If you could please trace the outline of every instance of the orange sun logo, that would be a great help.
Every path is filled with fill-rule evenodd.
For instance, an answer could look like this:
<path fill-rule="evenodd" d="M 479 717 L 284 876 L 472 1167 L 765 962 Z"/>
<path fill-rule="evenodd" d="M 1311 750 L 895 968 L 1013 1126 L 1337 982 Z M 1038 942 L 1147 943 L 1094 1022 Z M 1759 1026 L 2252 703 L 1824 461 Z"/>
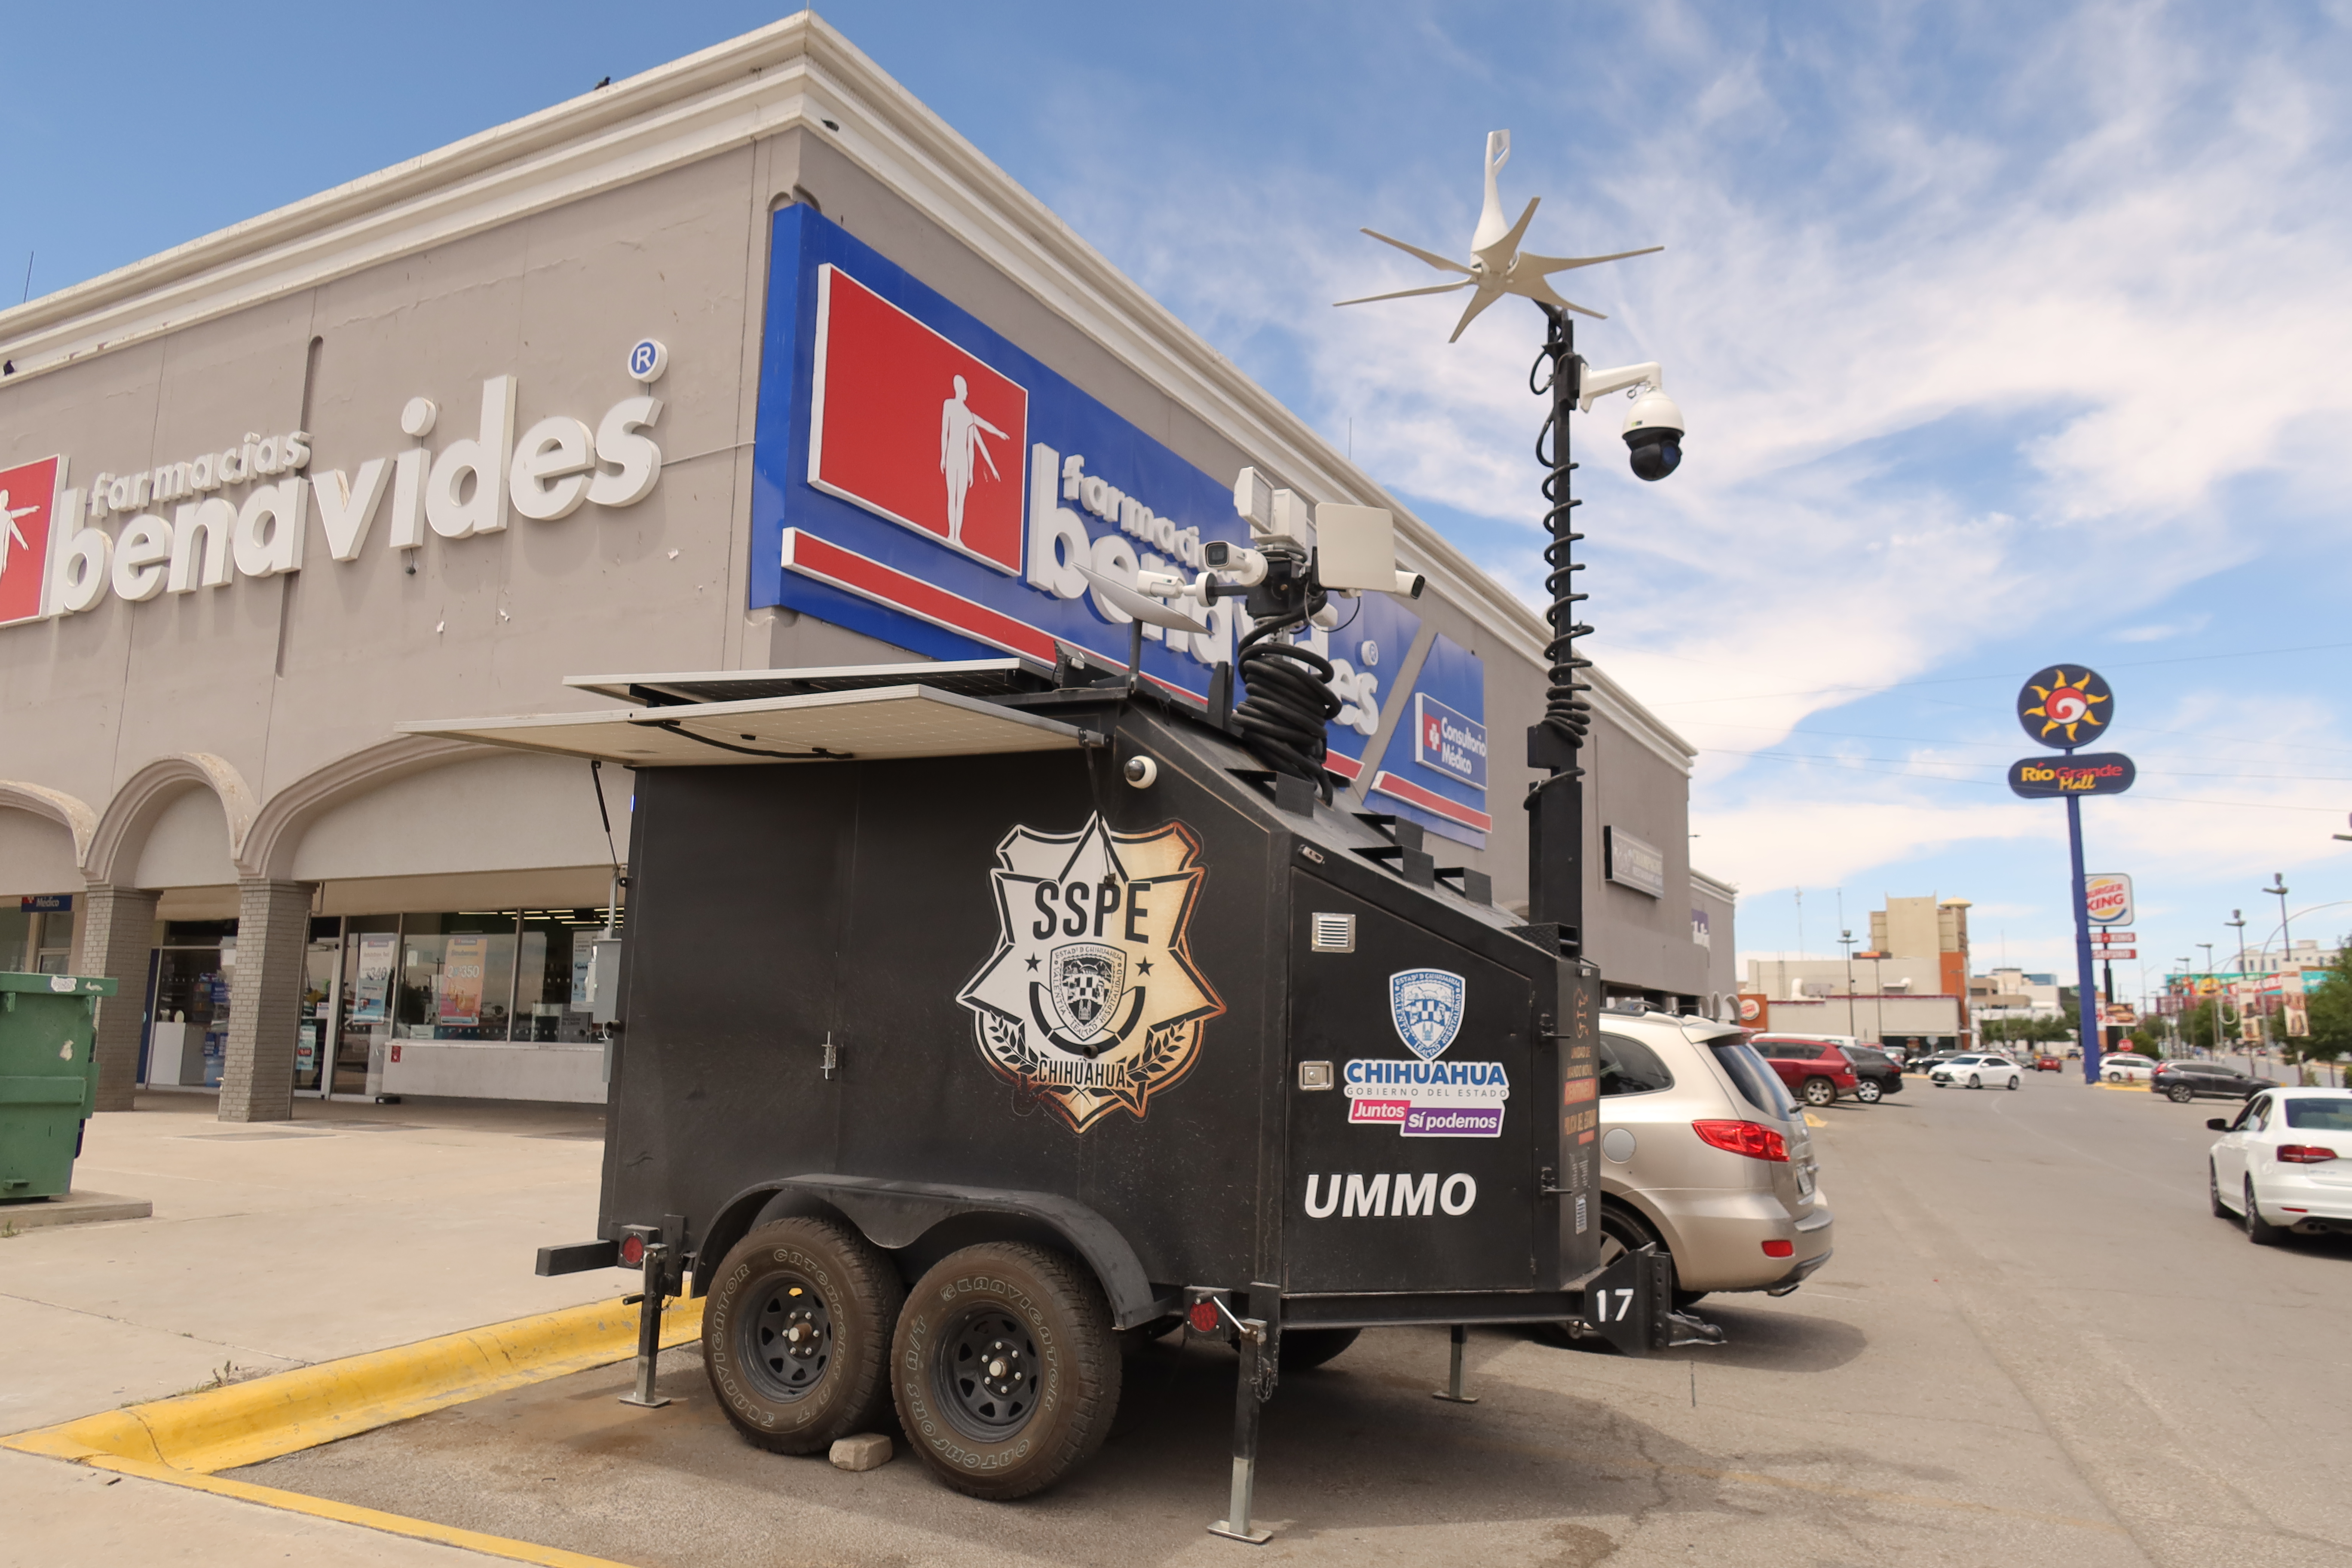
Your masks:
<path fill-rule="evenodd" d="M 2053 670 L 2055 683 L 2048 687 L 2030 682 L 2030 688 L 2041 700 L 2040 705 L 2022 709 L 2023 715 L 2043 720 L 2039 737 L 2046 741 L 2053 732 L 2063 730 L 2067 746 L 2079 743 L 2078 729 L 2087 727 L 2095 731 L 2105 723 L 2104 718 L 2093 711 L 2094 706 L 2112 700 L 2107 695 L 2092 694 L 2077 682 L 2087 680 L 2090 671 L 2071 679 L 2063 666 Z"/>

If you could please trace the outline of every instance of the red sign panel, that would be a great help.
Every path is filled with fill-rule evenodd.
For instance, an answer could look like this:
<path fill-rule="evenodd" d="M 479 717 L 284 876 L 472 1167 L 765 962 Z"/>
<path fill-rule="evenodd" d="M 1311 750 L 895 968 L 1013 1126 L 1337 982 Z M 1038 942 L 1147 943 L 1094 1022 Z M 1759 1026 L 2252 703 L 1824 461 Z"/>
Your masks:
<path fill-rule="evenodd" d="M 49 553 L 52 507 L 59 458 L 53 457 L 0 471 L 0 624 L 37 617 L 41 610 L 43 580 Z"/>
<path fill-rule="evenodd" d="M 829 264 L 820 274 L 810 437 L 810 483 L 1010 574 L 1021 570 L 1028 395 L 1026 389 Z"/>

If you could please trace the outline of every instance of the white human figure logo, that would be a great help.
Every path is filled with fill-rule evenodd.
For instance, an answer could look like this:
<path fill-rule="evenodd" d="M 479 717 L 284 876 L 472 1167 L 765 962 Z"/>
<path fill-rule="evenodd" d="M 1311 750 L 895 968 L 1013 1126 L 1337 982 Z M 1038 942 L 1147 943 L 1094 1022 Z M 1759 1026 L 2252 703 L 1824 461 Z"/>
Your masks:
<path fill-rule="evenodd" d="M 17 520 L 40 510 L 37 503 L 17 508 L 11 508 L 9 492 L 0 489 L 0 515 L 5 516 L 5 529 L 0 531 L 0 574 L 5 574 L 11 545 L 30 549 L 29 542 L 18 525 Z"/>
<path fill-rule="evenodd" d="M 987 466 L 991 478 L 1002 479 L 982 438 L 982 433 L 1008 440 L 1005 433 L 967 407 L 968 386 L 964 376 L 953 376 L 954 395 L 943 403 L 940 436 L 940 467 L 947 489 L 950 542 L 960 545 L 966 498 L 975 477 L 974 458 Z"/>

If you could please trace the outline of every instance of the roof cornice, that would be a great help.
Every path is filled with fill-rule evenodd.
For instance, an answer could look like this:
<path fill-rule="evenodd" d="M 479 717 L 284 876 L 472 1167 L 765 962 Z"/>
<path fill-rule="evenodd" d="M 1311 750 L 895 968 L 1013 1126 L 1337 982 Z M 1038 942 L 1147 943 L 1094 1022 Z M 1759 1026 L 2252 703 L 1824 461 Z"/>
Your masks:
<path fill-rule="evenodd" d="M 814 132 L 1264 466 L 1314 500 L 1383 505 L 1397 514 L 1403 563 L 1430 576 L 1454 603 L 1538 659 L 1549 633 L 1540 616 L 1477 566 L 1120 270 L 814 12 L 807 11 L 0 313 L 0 355 L 16 363 L 8 389 L 55 370 L 635 182 L 795 128 Z M 1685 773 L 1694 750 L 1613 682 L 1594 672 L 1596 707 Z"/>

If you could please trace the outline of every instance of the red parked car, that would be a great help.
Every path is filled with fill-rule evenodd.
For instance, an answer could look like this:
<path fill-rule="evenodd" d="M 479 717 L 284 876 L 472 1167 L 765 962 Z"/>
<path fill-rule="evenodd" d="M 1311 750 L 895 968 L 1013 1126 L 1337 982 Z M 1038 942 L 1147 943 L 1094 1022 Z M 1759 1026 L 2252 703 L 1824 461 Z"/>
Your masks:
<path fill-rule="evenodd" d="M 1859 1079 L 1837 1043 L 1824 1039 L 1766 1034 L 1751 1037 L 1749 1043 L 1777 1072 L 1794 1097 L 1809 1106 L 1830 1106 L 1843 1094 L 1853 1094 L 1859 1086 Z"/>

